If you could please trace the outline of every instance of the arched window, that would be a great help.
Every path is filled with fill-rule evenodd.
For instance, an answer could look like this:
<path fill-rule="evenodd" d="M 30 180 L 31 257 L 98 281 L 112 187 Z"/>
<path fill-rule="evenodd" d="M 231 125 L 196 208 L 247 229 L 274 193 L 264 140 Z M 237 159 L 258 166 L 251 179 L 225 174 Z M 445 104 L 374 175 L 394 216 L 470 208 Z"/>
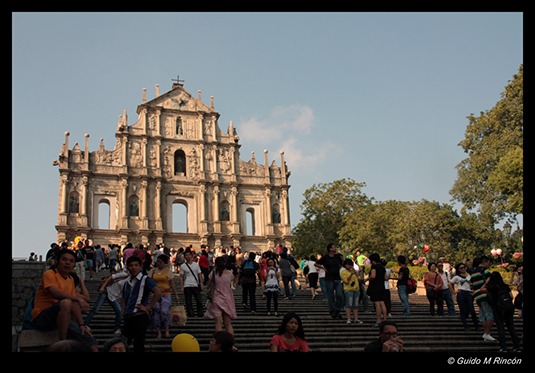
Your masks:
<path fill-rule="evenodd" d="M 98 208 L 98 229 L 110 229 L 110 204 L 108 200 L 104 199 L 103 199 L 99 201 Z"/>
<path fill-rule="evenodd" d="M 188 209 L 186 201 L 175 201 L 172 206 L 172 231 L 175 233 L 188 233 Z"/>
<path fill-rule="evenodd" d="M 247 230 L 246 234 L 249 235 L 254 236 L 255 234 L 255 213 L 254 208 L 248 208 L 246 211 L 246 217 L 247 221 L 246 226 L 247 224 Z"/>
<path fill-rule="evenodd" d="M 175 152 L 174 157 L 174 162 L 175 170 L 174 174 L 177 175 L 186 176 L 186 157 L 184 151 L 179 149 Z"/>

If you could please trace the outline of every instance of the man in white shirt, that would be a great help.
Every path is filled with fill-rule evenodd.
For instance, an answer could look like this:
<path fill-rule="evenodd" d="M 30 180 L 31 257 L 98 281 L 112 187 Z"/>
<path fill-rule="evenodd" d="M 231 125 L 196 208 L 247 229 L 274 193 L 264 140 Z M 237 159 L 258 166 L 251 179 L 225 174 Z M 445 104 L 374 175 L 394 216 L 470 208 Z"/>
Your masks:
<path fill-rule="evenodd" d="M 180 266 L 180 280 L 181 292 L 185 294 L 186 302 L 186 309 L 189 317 L 194 317 L 194 311 L 192 301 L 192 297 L 194 295 L 197 306 L 197 316 L 202 318 L 204 314 L 201 291 L 203 290 L 203 277 L 199 265 L 193 261 L 193 253 L 188 249 L 184 255 L 186 262 Z"/>
<path fill-rule="evenodd" d="M 452 295 L 455 291 L 451 282 L 450 274 L 446 271 L 444 271 L 444 264 L 439 262 L 437 266 L 438 268 L 438 274 L 442 277 L 443 283 L 442 287 L 441 292 L 442 301 L 440 302 L 446 301 L 447 306 L 448 310 L 448 316 L 456 316 L 455 307 L 453 302 Z"/>

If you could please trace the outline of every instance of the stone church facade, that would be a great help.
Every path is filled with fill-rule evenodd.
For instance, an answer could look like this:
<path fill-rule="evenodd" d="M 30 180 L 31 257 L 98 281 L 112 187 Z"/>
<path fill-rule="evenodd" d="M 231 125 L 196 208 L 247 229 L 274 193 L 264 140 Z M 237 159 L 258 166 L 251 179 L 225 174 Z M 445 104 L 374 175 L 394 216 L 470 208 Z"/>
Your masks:
<path fill-rule="evenodd" d="M 126 109 L 118 121 L 115 149 L 106 151 L 102 138 L 97 151 L 89 151 L 89 134 L 85 134 L 85 146 L 83 151 L 77 143 L 69 151 L 69 132 L 65 133 L 65 142 L 54 165 L 59 166 L 59 189 L 57 235 L 58 242 L 74 240 L 76 236 L 92 239 L 95 244 L 105 245 L 109 243 L 154 245 L 160 243 L 177 248 L 192 244 L 197 249 L 202 243 L 217 247 L 239 246 L 246 250 L 264 251 L 280 244 L 290 247 L 292 240 L 289 207 L 289 173 L 281 151 L 280 167 L 275 160 L 268 164 L 268 151 L 264 149 L 264 164 L 257 164 L 254 153 L 248 162 L 241 160 L 239 138 L 231 120 L 225 134 L 218 125 L 219 114 L 214 110 L 213 95 L 209 107 L 201 101 L 201 91 L 196 98 L 188 93 L 178 79 L 170 91 L 160 96 L 156 84 L 156 97 L 148 102 L 144 88 L 142 103 L 137 107 L 138 121 L 129 126 Z M 178 232 L 173 232 L 173 219 L 182 219 L 187 227 Z M 110 213 L 107 222 L 98 222 L 103 210 Z M 177 203 L 184 214 L 175 213 Z"/>

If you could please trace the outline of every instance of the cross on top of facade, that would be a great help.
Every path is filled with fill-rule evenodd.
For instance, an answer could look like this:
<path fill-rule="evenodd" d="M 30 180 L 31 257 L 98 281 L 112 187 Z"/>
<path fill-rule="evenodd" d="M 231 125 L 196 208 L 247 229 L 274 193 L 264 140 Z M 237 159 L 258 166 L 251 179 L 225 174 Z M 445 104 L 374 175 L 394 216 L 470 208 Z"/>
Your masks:
<path fill-rule="evenodd" d="M 184 80 L 180 80 L 179 77 L 179 75 L 177 75 L 177 79 L 175 80 L 176 79 L 172 79 L 173 82 L 177 82 L 172 84 L 174 85 L 172 86 L 177 85 L 183 86 L 184 81 L 185 82 Z"/>

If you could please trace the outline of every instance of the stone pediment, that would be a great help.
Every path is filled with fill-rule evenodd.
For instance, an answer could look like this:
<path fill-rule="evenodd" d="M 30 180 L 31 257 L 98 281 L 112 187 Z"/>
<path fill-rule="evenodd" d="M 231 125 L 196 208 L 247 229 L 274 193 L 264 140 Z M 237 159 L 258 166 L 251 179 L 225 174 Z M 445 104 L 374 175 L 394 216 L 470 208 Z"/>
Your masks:
<path fill-rule="evenodd" d="M 206 105 L 199 99 L 194 97 L 182 87 L 178 86 L 170 91 L 145 103 L 143 106 L 156 107 L 173 110 L 197 112 L 199 111 L 204 112 L 216 112 L 212 108 Z"/>

